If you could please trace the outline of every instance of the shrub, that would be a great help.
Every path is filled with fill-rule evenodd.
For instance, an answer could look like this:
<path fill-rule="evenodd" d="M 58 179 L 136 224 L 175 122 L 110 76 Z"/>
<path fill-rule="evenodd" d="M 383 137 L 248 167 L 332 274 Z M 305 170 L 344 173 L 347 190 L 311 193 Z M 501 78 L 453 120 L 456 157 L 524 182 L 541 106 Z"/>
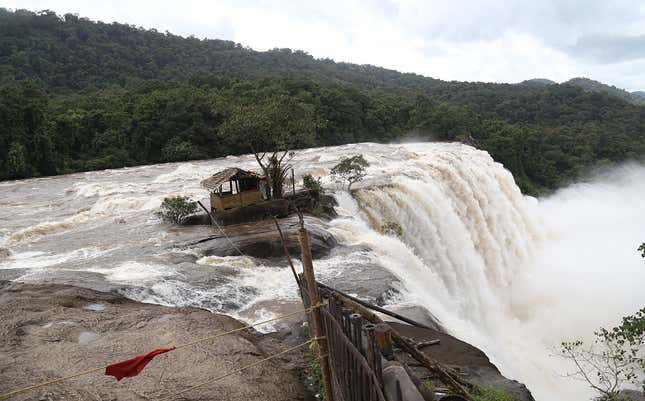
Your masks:
<path fill-rule="evenodd" d="M 403 230 L 401 226 L 397 222 L 391 221 L 386 221 L 381 227 L 381 233 L 387 235 L 394 235 L 398 237 L 402 237 L 403 235 Z"/>
<path fill-rule="evenodd" d="M 196 202 L 191 201 L 189 197 L 179 196 L 172 197 L 165 197 L 159 211 L 155 214 L 163 220 L 171 223 L 180 224 L 185 217 L 195 213 L 198 209 Z"/>
<path fill-rule="evenodd" d="M 471 394 L 476 401 L 516 401 L 516 398 L 505 390 L 501 388 L 487 387 L 478 387 Z"/>
<path fill-rule="evenodd" d="M 318 193 L 322 193 L 323 191 L 322 183 L 321 182 L 321 178 L 314 178 L 311 174 L 307 174 L 303 176 L 303 186 L 307 189 L 314 192 Z"/>

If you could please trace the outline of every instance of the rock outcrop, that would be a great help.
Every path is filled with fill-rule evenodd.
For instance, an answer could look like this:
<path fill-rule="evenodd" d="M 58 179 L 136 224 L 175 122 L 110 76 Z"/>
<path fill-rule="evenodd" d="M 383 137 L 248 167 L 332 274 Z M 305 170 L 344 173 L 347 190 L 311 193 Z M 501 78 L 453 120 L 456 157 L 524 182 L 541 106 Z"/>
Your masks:
<path fill-rule="evenodd" d="M 157 348 L 164 348 L 240 327 L 241 323 L 229 317 L 194 308 L 176 308 L 138 303 L 116 295 L 63 285 L 34 285 L 0 282 L 0 393 L 57 377 L 124 360 Z M 212 341 L 174 351 L 155 358 L 139 376 L 118 382 L 112 377 L 97 373 L 23 393 L 12 398 L 16 400 L 130 400 L 157 399 L 191 387 L 242 366 L 258 361 L 293 345 L 256 332 L 245 332 L 224 336 Z M 304 399 L 305 390 L 300 376 L 306 360 L 301 351 L 288 354 L 182 395 L 181 400 L 228 400 L 287 401 Z"/>
<path fill-rule="evenodd" d="M 418 343 L 433 340 L 440 340 L 439 344 L 425 347 L 420 349 L 439 362 L 452 368 L 461 374 L 467 380 L 477 386 L 501 389 L 514 396 L 517 401 L 535 401 L 530 392 L 524 384 L 504 377 L 481 350 L 452 336 L 441 331 L 421 328 L 394 322 L 389 322 L 393 329 L 403 336 L 408 338 Z M 419 379 L 432 381 L 432 377 L 426 369 L 416 366 L 412 369 Z M 402 354 L 403 358 L 409 358 L 410 362 L 415 363 L 408 355 Z"/>
<path fill-rule="evenodd" d="M 238 255 L 238 251 L 232 246 L 229 240 L 245 255 L 260 258 L 284 257 L 284 254 L 280 237 L 273 220 L 262 220 L 257 222 L 225 226 L 221 228 L 227 235 L 218 234 L 184 244 L 182 246 L 198 248 L 205 255 L 212 256 L 233 256 Z M 327 255 L 337 242 L 333 235 L 326 229 L 326 223 L 318 218 L 305 216 L 305 225 L 308 231 L 313 257 L 317 258 Z M 298 231 L 300 227 L 298 217 L 292 216 L 279 220 L 290 254 L 296 256 L 300 256 L 300 246 L 298 240 Z"/>

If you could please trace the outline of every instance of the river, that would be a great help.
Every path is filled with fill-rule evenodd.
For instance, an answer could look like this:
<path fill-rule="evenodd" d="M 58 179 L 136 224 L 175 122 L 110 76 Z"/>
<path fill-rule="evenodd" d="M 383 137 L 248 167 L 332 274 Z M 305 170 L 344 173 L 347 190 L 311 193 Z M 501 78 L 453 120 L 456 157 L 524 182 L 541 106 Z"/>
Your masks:
<path fill-rule="evenodd" d="M 450 333 L 483 349 L 506 376 L 525 382 L 538 401 L 591 399 L 585 384 L 561 377 L 571 368 L 554 354 L 560 341 L 575 338 L 588 339 L 600 325 L 613 325 L 645 304 L 645 267 L 635 249 L 645 240 L 643 196 L 645 192 L 645 168 L 640 165 L 623 166 L 539 199 L 523 196 L 509 173 L 486 153 L 461 144 L 427 143 L 381 145 L 368 143 L 299 151 L 293 162 L 298 178 L 307 173 L 322 177 L 326 187 L 337 194 L 339 217 L 329 222 L 330 230 L 347 250 L 315 262 L 316 272 L 323 281 L 359 266 L 386 271 L 395 279 L 387 284 L 398 291 L 386 298 L 391 307 L 421 306 L 436 316 Z M 257 169 L 252 155 L 209 160 L 144 166 L 0 183 L 0 246 L 10 252 L 0 260 L 0 280 L 65 283 L 120 293 L 135 300 L 166 305 L 193 306 L 224 312 L 251 322 L 277 313 L 275 305 L 298 302 L 297 292 L 289 268 L 282 262 L 249 258 L 204 256 L 197 250 L 176 245 L 213 233 L 212 226 L 174 227 L 159 221 L 154 213 L 166 195 L 184 195 L 203 200 L 207 195 L 198 182 L 219 170 L 230 166 Z M 341 157 L 362 154 L 370 163 L 365 180 L 355 185 L 352 197 L 330 179 L 329 170 Z M 386 221 L 396 221 L 404 230 L 401 238 L 381 234 L 377 228 Z"/>

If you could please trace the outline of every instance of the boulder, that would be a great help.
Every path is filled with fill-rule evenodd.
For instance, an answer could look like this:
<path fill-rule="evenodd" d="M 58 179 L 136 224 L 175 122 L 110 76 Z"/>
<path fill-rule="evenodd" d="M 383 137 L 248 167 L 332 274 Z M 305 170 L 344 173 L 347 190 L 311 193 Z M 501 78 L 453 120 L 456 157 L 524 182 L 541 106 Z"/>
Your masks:
<path fill-rule="evenodd" d="M 236 256 L 241 251 L 244 255 L 259 258 L 284 258 L 284 253 L 280 237 L 273 220 L 263 220 L 251 223 L 233 225 L 222 227 L 223 233 L 219 232 L 215 235 L 184 244 L 185 247 L 197 247 L 204 255 L 225 256 Z M 316 217 L 305 216 L 305 226 L 308 231 L 313 258 L 317 258 L 327 255 L 337 244 L 336 238 L 326 229 L 326 223 Z M 279 221 L 290 254 L 295 257 L 300 257 L 300 246 L 298 238 L 299 222 L 297 216 L 290 216 Z"/>
<path fill-rule="evenodd" d="M 439 330 L 426 329 L 395 322 L 389 322 L 392 328 L 402 335 L 418 343 L 436 339 L 440 341 L 439 344 L 421 348 L 422 351 L 441 363 L 450 367 L 457 371 L 467 380 L 477 386 L 486 387 L 500 388 L 513 395 L 517 401 L 535 401 L 532 395 L 525 385 L 517 381 L 506 378 L 500 372 L 490 361 L 484 352 L 473 346 Z M 415 367 L 411 368 L 421 380 L 426 379 L 429 373 L 424 367 Z M 407 354 L 401 353 L 401 357 L 411 362 L 414 361 Z"/>
<path fill-rule="evenodd" d="M 193 308 L 177 308 L 138 303 L 117 295 L 63 285 L 35 285 L 0 282 L 0 393 L 58 377 L 120 361 L 160 348 L 165 348 L 244 326 L 231 317 Z M 251 329 L 193 346 L 179 349 L 157 357 L 136 377 L 126 378 L 119 382 L 101 372 L 75 378 L 64 383 L 39 388 L 14 396 L 11 400 L 86 400 L 91 399 L 122 400 L 159 399 L 272 355 L 295 344 L 286 344 L 269 335 L 261 335 Z M 306 392 L 300 376 L 305 368 L 306 360 L 303 350 L 285 355 L 182 395 L 181 400 L 280 401 L 303 400 Z"/>

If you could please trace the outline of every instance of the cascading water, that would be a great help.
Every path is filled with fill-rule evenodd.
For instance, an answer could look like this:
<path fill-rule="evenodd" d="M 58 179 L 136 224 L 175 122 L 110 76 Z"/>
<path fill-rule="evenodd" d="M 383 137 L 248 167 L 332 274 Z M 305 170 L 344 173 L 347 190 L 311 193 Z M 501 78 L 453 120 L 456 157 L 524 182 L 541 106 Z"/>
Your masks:
<path fill-rule="evenodd" d="M 614 174 L 613 181 L 622 176 L 621 183 L 602 190 L 608 203 L 600 204 L 595 186 L 567 190 L 564 195 L 570 203 L 567 217 L 562 215 L 562 193 L 541 202 L 522 195 L 508 172 L 484 152 L 456 144 L 407 145 L 414 155 L 408 159 L 378 167 L 376 174 L 391 177 L 381 185 L 370 183 L 354 192 L 355 201 L 341 196 L 341 205 L 362 219 L 339 223 L 355 242 L 370 244 L 385 266 L 401 280 L 405 301 L 428 308 L 451 333 L 484 349 L 506 375 L 525 382 L 538 400 L 590 400 L 593 394 L 586 384 L 562 377 L 573 368 L 555 355 L 559 342 L 572 338 L 587 339 L 601 325 L 615 324 L 620 317 L 645 305 L 645 294 L 637 289 L 645 283 L 645 272 L 631 269 L 639 261 L 635 251 L 640 228 L 633 218 L 645 216 L 640 199 L 645 190 L 645 169 L 640 167 Z M 602 239 L 608 223 L 598 216 L 623 221 L 624 235 L 611 234 L 620 238 L 612 256 Z M 608 278 L 600 270 L 610 267 L 633 276 L 610 280 L 616 288 L 602 291 L 618 299 L 593 300 L 594 293 Z M 562 254 L 577 255 L 588 246 L 597 246 L 595 253 L 603 254 L 604 266 L 587 258 L 572 258 L 565 263 L 558 259 Z M 379 234 L 378 227 L 389 221 L 399 223 L 403 232 L 401 240 Z M 553 226 L 564 219 L 569 223 L 568 231 L 553 241 Z M 570 274 L 581 264 L 587 268 L 586 282 Z M 584 298 L 571 299 L 565 291 L 555 293 L 554 286 L 578 293 Z M 575 314 L 592 306 L 599 308 L 582 319 Z M 574 210 L 582 199 L 588 204 L 584 210 Z M 575 224 L 585 224 L 586 233 L 576 231 Z M 620 260 L 625 266 L 616 266 L 610 260 Z M 555 320 L 562 326 L 553 326 Z"/>
<path fill-rule="evenodd" d="M 538 401 L 590 400 L 591 394 L 585 385 L 560 377 L 571 368 L 551 352 L 561 340 L 589 337 L 600 325 L 614 325 L 621 317 L 645 305 L 645 268 L 634 250 L 645 238 L 641 223 L 645 220 L 642 198 L 645 193 L 645 167 L 629 166 L 593 184 L 572 186 L 545 200 L 522 196 L 509 173 L 486 153 L 461 144 L 429 143 L 392 145 L 362 144 L 299 151 L 295 161 L 297 174 L 321 176 L 328 189 L 335 188 L 328 173 L 341 157 L 362 154 L 370 163 L 365 181 L 355 184 L 353 194 L 337 190 L 340 216 L 329 223 L 329 230 L 337 237 L 343 250 L 315 263 L 321 281 L 339 279 L 346 282 L 372 275 L 370 283 L 391 284 L 401 292 L 391 303 L 422 306 L 438 318 L 447 331 L 483 349 L 506 376 L 525 382 Z M 234 165 L 251 169 L 256 165 L 252 155 L 197 162 L 149 166 L 1 183 L 0 234 L 0 256 L 0 279 L 34 282 L 57 282 L 119 292 L 136 300 L 171 305 L 196 306 L 252 320 L 278 312 L 270 305 L 296 303 L 298 298 L 287 266 L 245 257 L 206 257 L 197 249 L 176 249 L 173 244 L 213 234 L 209 226 L 176 229 L 160 223 L 152 213 L 167 195 L 206 196 L 198 182 L 217 170 Z M 402 227 L 402 237 L 381 234 L 380 225 L 394 221 Z"/>

